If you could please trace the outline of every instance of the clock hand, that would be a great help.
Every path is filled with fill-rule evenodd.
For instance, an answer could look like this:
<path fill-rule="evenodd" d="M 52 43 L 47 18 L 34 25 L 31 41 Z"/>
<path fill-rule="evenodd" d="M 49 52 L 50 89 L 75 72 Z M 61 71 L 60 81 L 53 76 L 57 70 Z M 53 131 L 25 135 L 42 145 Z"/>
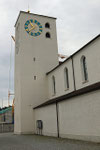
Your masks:
<path fill-rule="evenodd" d="M 30 21 L 31 26 L 33 27 L 34 26 Z"/>
<path fill-rule="evenodd" d="M 29 31 L 29 32 L 34 29 L 35 29 L 36 25 L 34 25 Z"/>
<path fill-rule="evenodd" d="M 29 31 L 33 30 L 35 27 L 32 27 Z"/>

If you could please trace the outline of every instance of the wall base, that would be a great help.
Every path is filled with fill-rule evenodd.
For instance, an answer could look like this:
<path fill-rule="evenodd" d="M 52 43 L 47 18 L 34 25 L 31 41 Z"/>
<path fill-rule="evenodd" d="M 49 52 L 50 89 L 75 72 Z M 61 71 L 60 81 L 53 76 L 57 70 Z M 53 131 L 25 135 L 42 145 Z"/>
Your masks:
<path fill-rule="evenodd" d="M 18 132 L 14 131 L 14 134 L 23 135 L 34 134 L 34 131 L 22 132 Z"/>
<path fill-rule="evenodd" d="M 92 142 L 100 143 L 100 136 L 95 136 L 91 135 L 93 136 L 89 135 L 78 135 L 64 134 L 60 134 L 61 139 L 62 138 L 66 138 L 76 140 L 81 140 L 85 141 Z"/>
<path fill-rule="evenodd" d="M 34 133 L 37 135 L 49 136 L 53 137 L 57 137 L 57 133 L 52 133 L 44 132 L 41 134 Z"/>

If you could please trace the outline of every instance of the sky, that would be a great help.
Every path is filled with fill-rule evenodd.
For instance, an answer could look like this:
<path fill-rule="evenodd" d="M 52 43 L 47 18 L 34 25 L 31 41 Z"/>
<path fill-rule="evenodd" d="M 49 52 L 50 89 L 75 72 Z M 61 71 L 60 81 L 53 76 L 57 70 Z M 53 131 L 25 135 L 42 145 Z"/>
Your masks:
<path fill-rule="evenodd" d="M 69 56 L 80 48 L 100 33 L 100 0 L 27 0 L 0 0 L 0 20 L 1 18 L 0 25 L 0 107 L 8 105 L 7 104 L 8 94 L 8 90 L 9 88 L 12 93 L 14 93 L 14 45 L 15 47 L 13 40 L 11 39 L 11 35 L 14 35 L 14 25 L 18 16 L 20 10 L 24 11 L 28 11 L 28 5 L 31 12 L 31 13 L 35 13 L 37 14 L 55 17 L 57 18 L 57 32 L 58 48 L 58 52 L 65 55 Z M 10 102 L 11 104 L 12 102 L 13 96 L 12 95 Z M 10 78 L 10 83 L 9 80 L 9 76 Z M 11 62 L 11 66 L 10 68 L 10 64 Z"/>

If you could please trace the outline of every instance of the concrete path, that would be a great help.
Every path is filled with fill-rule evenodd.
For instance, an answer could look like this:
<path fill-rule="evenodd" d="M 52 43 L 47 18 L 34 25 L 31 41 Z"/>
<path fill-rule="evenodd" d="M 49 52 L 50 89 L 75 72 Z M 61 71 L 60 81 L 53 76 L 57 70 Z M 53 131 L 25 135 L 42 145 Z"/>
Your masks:
<path fill-rule="evenodd" d="M 40 136 L 32 135 L 13 135 L 13 133 L 2 133 L 4 134 L 0 134 L 0 150 L 100 150 L 100 144 L 91 143 L 87 142 L 75 141 L 73 140 L 61 139 L 49 137 Z"/>

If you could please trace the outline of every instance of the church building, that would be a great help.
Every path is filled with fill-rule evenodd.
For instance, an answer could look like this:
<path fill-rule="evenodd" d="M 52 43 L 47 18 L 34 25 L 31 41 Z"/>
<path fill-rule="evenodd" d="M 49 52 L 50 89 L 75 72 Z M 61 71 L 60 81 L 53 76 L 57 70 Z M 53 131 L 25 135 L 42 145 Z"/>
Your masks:
<path fill-rule="evenodd" d="M 19 15 L 15 24 L 15 111 L 14 118 L 15 116 L 14 133 L 17 134 L 36 134 L 50 136 L 60 137 L 65 138 L 78 139 L 92 141 L 100 141 L 100 34 L 90 41 L 76 52 L 67 58 L 61 63 L 59 63 L 58 54 L 58 50 L 56 28 L 56 18 L 20 11 Z"/>

